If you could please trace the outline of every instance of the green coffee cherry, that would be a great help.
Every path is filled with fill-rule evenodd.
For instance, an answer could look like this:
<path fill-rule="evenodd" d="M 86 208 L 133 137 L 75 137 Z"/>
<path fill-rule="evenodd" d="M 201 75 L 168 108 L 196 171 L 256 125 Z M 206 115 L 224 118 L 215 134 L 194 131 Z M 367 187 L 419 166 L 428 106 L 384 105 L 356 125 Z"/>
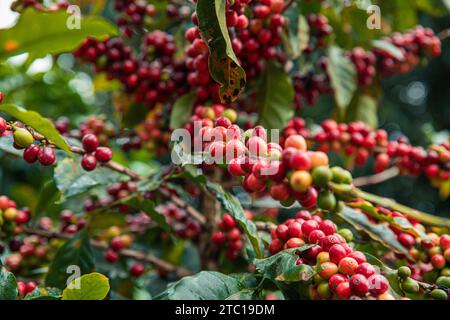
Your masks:
<path fill-rule="evenodd" d="M 237 114 L 235 110 L 231 109 L 227 109 L 222 113 L 222 117 L 223 116 L 227 118 L 232 122 L 234 123 L 237 119 Z"/>
<path fill-rule="evenodd" d="M 408 278 L 411 274 L 411 272 L 410 268 L 406 266 L 403 266 L 398 269 L 398 276 L 403 279 L 404 279 Z"/>
<path fill-rule="evenodd" d="M 317 272 L 313 277 L 314 282 L 317 284 L 324 282 L 324 280 Z"/>
<path fill-rule="evenodd" d="M 33 136 L 27 129 L 23 128 L 16 128 L 13 135 L 14 141 L 15 144 L 21 147 L 25 148 L 32 144 L 34 140 Z"/>
<path fill-rule="evenodd" d="M 446 276 L 441 276 L 436 280 L 436 284 L 439 286 L 441 286 L 445 287 L 450 288 L 450 277 Z"/>
<path fill-rule="evenodd" d="M 330 211 L 334 209 L 336 205 L 336 199 L 333 193 L 328 191 L 321 191 L 318 196 L 317 205 L 319 208 L 325 210 Z"/>
<path fill-rule="evenodd" d="M 283 207 L 287 207 L 287 208 L 292 206 L 294 204 L 295 200 L 294 198 L 290 197 L 289 198 L 285 200 L 280 202 Z"/>
<path fill-rule="evenodd" d="M 317 288 L 317 292 L 321 298 L 325 299 L 329 299 L 331 297 L 331 293 L 328 282 L 323 282 L 319 284 Z"/>
<path fill-rule="evenodd" d="M 345 204 L 343 201 L 337 201 L 336 205 L 333 210 L 333 212 L 337 213 L 341 212 L 344 208 Z"/>
<path fill-rule="evenodd" d="M 418 283 L 413 279 L 408 277 L 408 278 L 405 279 L 401 285 L 402 288 L 405 292 L 410 293 L 418 293 L 420 289 L 420 287 Z"/>
<path fill-rule="evenodd" d="M 338 234 L 340 234 L 347 242 L 351 242 L 353 239 L 353 234 L 351 230 L 346 228 L 345 228 L 338 230 Z"/>
<path fill-rule="evenodd" d="M 450 268 L 446 267 L 448 268 L 443 268 L 440 273 L 440 275 L 446 277 L 450 277 Z"/>
<path fill-rule="evenodd" d="M 440 300 L 447 300 L 448 297 L 446 292 L 444 290 L 440 289 L 435 289 L 431 291 L 431 295 L 433 299 Z"/>
<path fill-rule="evenodd" d="M 352 180 L 352 176 L 350 172 L 340 167 L 333 167 L 332 169 L 331 167 L 332 174 L 332 178 L 333 182 L 340 184 L 351 184 L 353 179 Z"/>
<path fill-rule="evenodd" d="M 312 180 L 313 184 L 317 186 L 322 188 L 326 187 L 331 180 L 332 180 L 333 176 L 332 172 L 329 167 L 325 166 L 319 166 L 314 169 L 312 173 Z"/>

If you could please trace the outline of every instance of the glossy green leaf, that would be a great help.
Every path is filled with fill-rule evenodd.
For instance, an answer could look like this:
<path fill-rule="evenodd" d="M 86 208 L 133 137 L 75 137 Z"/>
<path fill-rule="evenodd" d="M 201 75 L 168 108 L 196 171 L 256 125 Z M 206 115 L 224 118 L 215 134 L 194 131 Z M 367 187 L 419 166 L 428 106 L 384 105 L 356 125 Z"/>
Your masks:
<path fill-rule="evenodd" d="M 41 288 L 43 287 L 35 289 L 33 292 L 27 294 L 24 299 L 25 300 L 60 300 L 61 298 L 61 290 L 57 288 Z"/>
<path fill-rule="evenodd" d="M 21 157 L 23 152 L 21 150 L 17 150 L 17 149 L 13 147 L 13 136 L 11 135 L 6 136 L 0 137 L 0 150 L 1 150 L 9 154 L 16 156 Z"/>
<path fill-rule="evenodd" d="M 121 175 L 109 169 L 102 167 L 96 168 L 96 170 L 89 172 L 82 169 L 79 159 L 72 159 L 66 158 L 58 162 L 54 170 L 54 177 L 57 187 L 65 198 L 71 197 L 88 191 L 94 187 L 108 185 L 118 181 L 120 176 Z"/>
<path fill-rule="evenodd" d="M 254 262 L 256 269 L 265 277 L 275 281 L 275 280 L 289 282 L 308 281 L 313 276 L 314 272 L 311 266 L 305 265 L 297 265 L 296 262 L 300 256 L 295 253 L 298 252 L 302 252 L 312 247 L 314 245 L 305 245 L 301 247 L 284 250 L 267 258 L 261 259 L 255 259 Z"/>
<path fill-rule="evenodd" d="M 214 1 L 206 0 L 197 0 L 197 13 L 199 29 L 203 39 L 207 43 L 210 52 L 209 61 L 209 68 L 212 78 L 221 85 L 220 90 L 220 97 L 223 102 L 229 103 L 237 99 L 237 98 L 244 88 L 246 83 L 246 76 L 245 72 L 239 64 L 238 60 L 232 48 L 231 42 L 226 23 L 226 0 L 218 0 Z"/>
<path fill-rule="evenodd" d="M 174 130 L 174 129 L 181 128 L 189 121 L 189 117 L 191 116 L 193 107 L 194 106 L 194 102 L 196 98 L 196 94 L 190 93 L 182 96 L 176 100 L 173 106 L 170 117 L 170 128 Z"/>
<path fill-rule="evenodd" d="M 357 210 L 351 208 L 347 206 L 346 205 L 342 211 L 339 214 L 343 219 L 349 223 L 359 231 L 365 232 L 366 234 L 374 240 L 379 242 L 387 248 L 399 253 L 409 256 L 408 250 L 398 241 L 396 235 L 389 227 L 388 223 L 375 224 L 371 222 L 365 214 Z"/>
<path fill-rule="evenodd" d="M 15 300 L 18 294 L 17 284 L 16 279 L 13 273 L 10 272 L 0 266 L 0 300 Z"/>
<path fill-rule="evenodd" d="M 280 65 L 273 63 L 268 63 L 266 66 L 263 78 L 257 89 L 257 98 L 256 102 L 259 109 L 259 123 L 267 129 L 281 129 L 285 128 L 288 122 L 294 116 L 294 105 L 293 101 L 294 97 L 294 91 L 292 83 L 288 75 Z"/>
<path fill-rule="evenodd" d="M 0 104 L 0 110 L 8 114 L 14 118 L 18 120 L 31 127 L 40 133 L 53 143 L 59 148 L 63 150 L 71 156 L 73 156 L 72 152 L 71 152 L 67 143 L 56 129 L 50 120 L 41 116 L 40 114 L 34 111 L 28 111 L 25 109 L 13 104 Z"/>
<path fill-rule="evenodd" d="M 221 185 L 211 182 L 207 182 L 206 186 L 217 198 L 221 203 L 223 207 L 229 214 L 233 216 L 245 232 L 252 245 L 253 249 L 255 253 L 258 258 L 262 256 L 263 244 L 261 239 L 259 238 L 256 226 L 253 222 L 249 220 L 245 214 L 243 209 L 237 198 L 232 195 L 224 190 Z"/>
<path fill-rule="evenodd" d="M 93 272 L 95 273 L 86 274 L 78 278 L 73 280 L 64 290 L 62 294 L 62 300 L 103 300 L 107 295 L 110 289 L 109 280 L 107 277 L 99 273 Z"/>
<path fill-rule="evenodd" d="M 336 102 L 341 111 L 345 111 L 352 99 L 357 87 L 356 69 L 353 63 L 345 55 L 343 50 L 335 46 L 331 46 L 328 52 L 329 62 L 328 67 L 328 71 L 330 78 L 331 85 L 333 89 Z"/>
<path fill-rule="evenodd" d="M 38 216 L 43 213 L 49 204 L 56 202 L 59 197 L 60 197 L 61 193 L 58 189 L 54 180 L 51 180 L 46 182 L 40 192 L 38 201 L 34 210 L 34 217 Z"/>
<path fill-rule="evenodd" d="M 68 15 L 63 9 L 55 12 L 44 12 L 28 8 L 22 12 L 16 25 L 9 29 L 0 31 L 0 61 L 22 53 L 28 53 L 34 58 L 39 58 L 48 54 L 53 54 L 73 51 L 88 37 L 103 38 L 109 35 L 116 35 L 118 32 L 117 28 L 109 22 L 99 17 L 80 18 L 80 28 L 73 28 L 75 16 Z"/>
<path fill-rule="evenodd" d="M 347 117 L 346 116 L 347 121 L 361 121 L 368 125 L 370 128 L 375 129 L 378 127 L 378 101 L 372 96 L 365 94 L 355 96 L 355 101 L 353 101 L 348 110 Z"/>
<path fill-rule="evenodd" d="M 239 278 L 217 272 L 207 271 L 203 271 L 193 276 L 185 277 L 178 281 L 169 285 L 165 291 L 154 299 L 158 300 L 215 300 L 238 299 L 250 299 L 254 291 L 250 288 L 245 288 L 239 280 Z"/>
<path fill-rule="evenodd" d="M 94 261 L 93 251 L 91 246 L 89 237 L 86 230 L 83 230 L 79 232 L 59 248 L 50 264 L 48 272 L 45 281 L 46 285 L 62 289 L 67 286 L 67 279 L 72 275 L 67 268 L 70 266 L 78 266 L 82 275 L 93 271 L 95 266 Z"/>

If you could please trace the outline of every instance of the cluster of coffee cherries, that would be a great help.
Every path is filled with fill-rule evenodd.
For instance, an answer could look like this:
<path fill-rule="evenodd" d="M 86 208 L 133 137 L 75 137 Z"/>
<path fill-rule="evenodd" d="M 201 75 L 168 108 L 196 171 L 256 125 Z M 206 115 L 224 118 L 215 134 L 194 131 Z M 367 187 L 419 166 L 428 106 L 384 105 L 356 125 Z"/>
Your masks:
<path fill-rule="evenodd" d="M 326 16 L 319 14 L 309 14 L 307 17 L 307 21 L 309 28 L 310 42 L 307 48 L 305 48 L 303 52 L 307 54 L 312 54 L 316 49 L 323 48 L 327 45 L 326 41 L 333 31 L 333 29 L 329 23 L 328 19 Z"/>
<path fill-rule="evenodd" d="M 382 77 L 387 77 L 397 74 L 409 72 L 411 69 L 419 64 L 421 59 L 427 57 L 436 57 L 441 55 L 441 41 L 434 33 L 432 29 L 426 28 L 422 26 L 418 26 L 413 29 L 403 34 L 395 33 L 385 40 L 391 43 L 399 49 L 404 54 L 404 60 L 398 60 L 390 54 L 390 53 L 377 48 L 373 49 L 373 52 L 377 58 L 377 70 L 379 69 Z"/>
<path fill-rule="evenodd" d="M 299 253 L 299 257 L 296 262 L 297 265 L 305 264 L 316 266 L 316 273 L 313 278 L 313 282 L 309 289 L 311 299 L 328 299 L 335 297 L 342 300 L 353 299 L 394 299 L 389 292 L 390 286 L 388 280 L 378 272 L 374 266 L 366 261 L 366 257 L 362 252 L 354 250 L 347 241 L 352 241 L 353 233 L 347 229 L 338 230 L 332 221 L 323 219 L 318 215 L 311 216 L 310 211 L 302 210 L 296 214 L 296 218 L 288 220 L 272 231 L 272 241 L 269 247 L 270 254 L 275 254 L 285 249 L 301 247 L 306 244 L 312 244 L 313 246 Z"/>
<path fill-rule="evenodd" d="M 147 107 L 152 108 L 158 103 L 163 103 L 174 97 L 173 93 L 175 92 L 180 95 L 186 93 L 185 72 L 184 62 L 174 62 L 173 57 L 175 50 L 173 37 L 162 31 L 154 31 L 146 35 L 143 41 L 142 48 L 143 56 L 137 57 L 132 48 L 124 43 L 123 39 L 119 38 L 110 38 L 104 41 L 100 41 L 90 38 L 84 41 L 80 48 L 74 52 L 75 56 L 88 61 L 94 64 L 97 72 L 105 72 L 109 80 L 116 79 L 120 81 L 128 94 L 135 94 L 137 102 L 145 104 Z M 151 58 L 151 62 L 147 60 Z"/>
<path fill-rule="evenodd" d="M 101 147 L 98 139 L 96 135 L 92 134 L 86 134 L 82 139 L 82 144 L 83 148 L 86 153 L 82 156 L 81 165 L 85 171 L 90 171 L 94 170 L 97 166 L 97 161 L 101 163 L 105 163 L 109 162 L 112 158 L 112 150 L 107 147 Z"/>
<path fill-rule="evenodd" d="M 64 0 L 59 0 L 47 6 L 45 4 L 46 1 L 40 0 L 17 0 L 12 3 L 11 8 L 11 9 L 15 11 L 20 12 L 29 7 L 31 7 L 35 9 L 35 10 L 44 11 L 58 11 L 62 9 L 67 9 L 70 4 L 68 1 Z"/>
<path fill-rule="evenodd" d="M 20 233 L 23 226 L 25 224 L 30 220 L 31 214 L 28 208 L 18 209 L 16 202 L 10 199 L 6 196 L 2 195 L 0 198 L 0 229 L 3 233 L 13 235 L 11 234 Z"/>
<path fill-rule="evenodd" d="M 191 134 L 194 151 L 203 151 L 203 162 L 207 165 L 227 165 L 229 173 L 233 176 L 242 177 L 242 186 L 249 193 L 261 193 L 268 190 L 272 197 L 286 206 L 290 206 L 297 200 L 305 208 L 313 208 L 317 205 L 324 210 L 332 210 L 339 207 L 337 200 L 332 192 L 328 190 L 328 184 L 332 182 L 340 184 L 352 184 L 352 177 L 349 172 L 339 167 L 328 168 L 328 156 L 322 151 L 308 151 L 306 141 L 302 136 L 297 134 L 287 137 L 283 142 L 283 147 L 273 142 L 267 143 L 267 132 L 263 127 L 257 126 L 244 132 L 241 128 L 232 122 L 236 119 L 236 113 L 230 109 L 224 110 L 219 104 L 212 107 L 197 107 L 191 121 L 185 127 Z M 197 146 L 201 150 L 195 150 Z"/>
<path fill-rule="evenodd" d="M 86 201 L 85 199 L 84 208 L 86 212 L 90 212 L 102 207 L 108 206 L 117 201 L 125 198 L 136 192 L 137 192 L 138 188 L 136 183 L 132 181 L 125 181 L 112 184 L 107 189 L 107 195 L 98 199 L 94 198 L 88 198 Z M 130 208 L 127 204 L 119 203 L 117 206 L 118 210 L 123 213 L 128 213 Z"/>
<path fill-rule="evenodd" d="M 79 231 L 84 228 L 86 224 L 86 220 L 85 218 L 81 216 L 77 216 L 70 210 L 65 210 L 61 211 L 60 216 L 60 232 L 62 233 L 71 234 L 75 234 Z"/>
<path fill-rule="evenodd" d="M 131 37 L 133 33 L 133 30 L 141 30 L 143 26 L 148 25 L 151 18 L 157 14 L 156 7 L 152 4 L 147 3 L 146 1 L 136 0 L 116 0 L 114 4 L 114 8 L 119 14 L 116 20 L 118 25 L 120 26 L 123 34 L 129 37 Z"/>
<path fill-rule="evenodd" d="M 381 70 L 379 76 L 384 77 L 388 77 L 399 74 L 406 73 L 419 64 L 422 58 L 436 57 L 441 54 L 441 42 L 431 29 L 418 26 L 413 29 L 403 34 L 398 33 L 394 33 L 391 37 L 384 39 L 386 41 L 397 47 L 404 57 L 404 59 L 399 59 L 395 57 L 389 52 L 380 48 L 374 48 L 370 51 L 366 51 L 360 47 L 356 47 L 348 54 L 355 66 L 357 71 L 359 85 L 364 86 L 371 85 L 377 75 L 377 70 Z"/>
<path fill-rule="evenodd" d="M 423 295 L 426 299 L 443 300 L 449 300 L 450 276 L 441 276 L 437 278 L 434 286 L 421 286 L 418 280 L 414 279 L 411 269 L 407 266 L 401 266 L 397 271 L 398 278 L 401 289 L 407 294 L 419 294 Z"/>
<path fill-rule="evenodd" d="M 185 210 L 178 207 L 172 203 L 168 203 L 157 207 L 156 210 L 164 215 L 167 223 L 169 224 L 177 235 L 178 236 L 183 239 L 195 239 L 199 236 L 201 229 L 200 224 L 195 220 L 189 216 Z"/>
<path fill-rule="evenodd" d="M 52 245 L 47 238 L 35 236 L 36 235 L 28 235 L 22 238 L 18 235 L 9 240 L 9 247 L 10 251 L 8 255 L 5 256 L 5 264 L 10 271 L 21 272 L 27 273 L 25 272 L 34 268 L 39 267 L 51 260 L 51 250 Z"/>
<path fill-rule="evenodd" d="M 120 257 L 120 252 L 124 249 L 130 248 L 134 240 L 130 234 L 122 233 L 121 229 L 117 227 L 113 228 L 110 228 L 108 234 L 111 238 L 110 237 L 109 247 L 104 253 L 104 259 L 110 263 L 114 263 L 118 261 Z"/>
<path fill-rule="evenodd" d="M 298 72 L 293 75 L 293 86 L 295 90 L 295 94 L 294 101 L 297 108 L 300 109 L 304 104 L 303 100 L 310 106 L 314 106 L 317 102 L 320 96 L 324 95 L 328 95 L 332 93 L 332 90 L 327 70 L 327 62 L 326 58 L 322 58 L 315 64 L 315 68 L 306 72 Z"/>
<path fill-rule="evenodd" d="M 217 231 L 212 234 L 211 241 L 217 246 L 226 246 L 226 257 L 230 260 L 236 260 L 239 256 L 244 246 L 243 237 L 243 233 L 239 228 L 235 219 L 229 214 L 225 213 L 220 221 L 217 225 L 219 231 Z M 247 218 L 251 220 L 253 217 L 252 213 L 247 210 L 245 211 Z"/>
<path fill-rule="evenodd" d="M 31 293 L 39 287 L 35 281 L 19 281 L 17 282 L 17 286 L 18 292 L 20 297 L 23 298 L 28 294 Z"/>

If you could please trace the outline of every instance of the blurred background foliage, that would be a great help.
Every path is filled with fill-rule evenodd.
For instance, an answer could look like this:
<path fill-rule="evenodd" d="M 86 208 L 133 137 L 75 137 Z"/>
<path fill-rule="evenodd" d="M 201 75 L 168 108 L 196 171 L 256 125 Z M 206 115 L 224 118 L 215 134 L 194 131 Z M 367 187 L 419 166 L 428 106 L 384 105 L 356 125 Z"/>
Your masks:
<path fill-rule="evenodd" d="M 37 111 L 43 115 L 54 119 L 66 115 L 74 126 L 90 114 L 107 114 L 113 117 L 112 97 L 117 87 L 112 83 L 108 83 L 100 76 L 94 78 L 89 67 L 77 65 L 71 54 L 64 54 L 55 58 L 47 57 L 36 63 L 24 66 L 18 58 L 7 64 L 0 65 L 0 90 L 5 92 L 7 100 Z M 422 67 L 416 68 L 413 72 L 392 78 L 383 82 L 383 96 L 378 113 L 379 126 L 387 130 L 393 138 L 405 134 L 413 144 L 426 147 L 433 142 L 438 142 L 447 137 L 450 127 L 450 39 L 443 42 L 443 54 Z M 431 27 L 437 33 L 450 28 L 449 3 L 447 9 L 443 4 L 449 2 L 437 0 L 379 0 L 374 2 L 381 6 L 383 17 L 393 31 L 403 31 L 417 24 Z M 16 200 L 20 206 L 34 207 L 45 182 L 52 178 L 52 168 L 46 168 L 39 165 L 30 165 L 0 150 L 0 194 L 6 194 Z M 370 192 L 393 198 L 402 203 L 433 214 L 450 217 L 450 199 L 443 201 L 439 199 L 438 192 L 423 178 L 398 177 L 384 183 L 366 188 Z M 360 44 L 364 45 L 365 34 L 369 31 L 365 26 L 366 14 L 345 12 L 338 18 L 353 25 L 361 25 L 359 32 L 351 37 L 351 43 L 344 42 L 350 37 L 335 40 L 344 48 Z M 304 106 L 300 114 L 312 123 L 319 123 L 330 116 L 332 105 L 332 97 L 323 97 L 315 107 Z M 372 166 L 370 162 L 366 167 L 356 169 L 355 176 L 372 174 Z M 111 17 L 110 0 L 103 9 L 104 16 Z M 60 209 L 56 203 L 46 210 L 56 211 Z M 36 66 L 46 65 L 43 69 Z M 336 6 L 342 1 L 336 0 Z"/>

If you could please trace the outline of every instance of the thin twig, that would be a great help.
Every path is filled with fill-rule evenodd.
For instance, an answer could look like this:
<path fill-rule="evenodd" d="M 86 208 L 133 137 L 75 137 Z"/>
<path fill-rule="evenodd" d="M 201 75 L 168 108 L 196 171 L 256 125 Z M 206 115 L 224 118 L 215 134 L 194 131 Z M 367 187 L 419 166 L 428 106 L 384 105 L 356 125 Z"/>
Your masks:
<path fill-rule="evenodd" d="M 259 231 L 263 231 L 270 232 L 277 227 L 274 223 L 268 222 L 256 221 L 255 224 L 257 228 Z"/>
<path fill-rule="evenodd" d="M 177 276 L 182 277 L 187 276 L 192 274 L 190 271 L 182 267 L 176 266 L 153 255 L 134 250 L 128 249 L 124 249 L 118 252 L 121 256 L 148 263 L 153 265 L 156 267 L 168 272 L 173 272 L 177 274 Z M 59 239 L 68 240 L 72 237 L 70 235 L 39 229 L 29 228 L 25 228 L 24 232 L 30 235 L 35 235 L 49 239 Z M 105 242 L 91 239 L 91 245 L 96 248 L 104 250 L 108 248 L 107 244 Z"/>
<path fill-rule="evenodd" d="M 393 178 L 399 175 L 400 171 L 397 167 L 393 167 L 389 169 L 374 175 L 355 178 L 353 182 L 356 187 L 359 187 L 371 185 L 378 184 Z"/>

